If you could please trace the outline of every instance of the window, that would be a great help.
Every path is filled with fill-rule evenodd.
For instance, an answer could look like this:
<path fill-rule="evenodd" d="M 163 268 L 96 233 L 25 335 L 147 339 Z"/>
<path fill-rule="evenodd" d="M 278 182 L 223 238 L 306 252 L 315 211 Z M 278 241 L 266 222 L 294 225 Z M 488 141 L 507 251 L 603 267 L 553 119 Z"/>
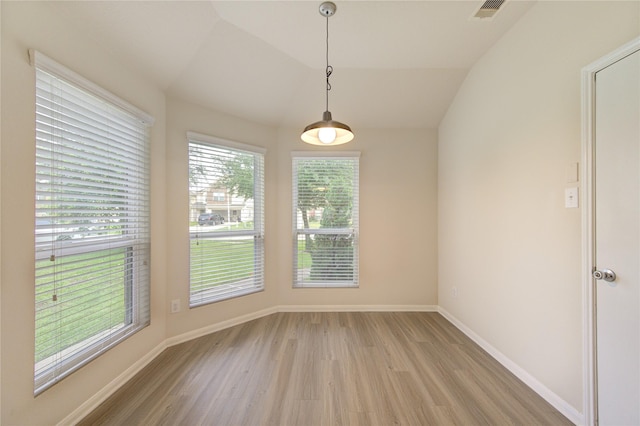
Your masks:
<path fill-rule="evenodd" d="M 294 287 L 358 287 L 358 199 L 359 153 L 341 153 L 334 156 L 319 156 L 300 152 L 293 154 L 293 261 Z"/>
<path fill-rule="evenodd" d="M 190 275 L 190 307 L 197 306 L 264 290 L 264 243 L 263 226 L 264 149 L 189 132 L 189 195 Z M 222 195 L 224 203 L 214 197 L 201 196 L 211 192 Z M 224 197 L 225 192 L 230 196 Z"/>
<path fill-rule="evenodd" d="M 149 323 L 149 142 L 148 131 L 152 118 L 37 52 L 31 51 L 31 57 L 36 69 L 36 159 L 35 249 L 35 394 L 41 392 Z"/>

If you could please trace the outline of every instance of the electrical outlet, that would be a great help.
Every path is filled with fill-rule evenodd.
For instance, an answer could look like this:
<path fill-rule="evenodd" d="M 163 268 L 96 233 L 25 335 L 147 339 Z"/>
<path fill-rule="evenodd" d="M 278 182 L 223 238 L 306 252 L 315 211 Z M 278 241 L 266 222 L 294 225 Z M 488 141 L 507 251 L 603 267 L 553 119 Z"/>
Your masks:
<path fill-rule="evenodd" d="M 565 191 L 565 208 L 577 208 L 579 207 L 579 203 L 578 199 L 579 195 L 578 189 L 577 187 L 573 187 L 571 188 L 566 188 Z"/>
<path fill-rule="evenodd" d="M 171 313 L 176 313 L 180 311 L 180 299 L 175 299 L 171 301 Z"/>

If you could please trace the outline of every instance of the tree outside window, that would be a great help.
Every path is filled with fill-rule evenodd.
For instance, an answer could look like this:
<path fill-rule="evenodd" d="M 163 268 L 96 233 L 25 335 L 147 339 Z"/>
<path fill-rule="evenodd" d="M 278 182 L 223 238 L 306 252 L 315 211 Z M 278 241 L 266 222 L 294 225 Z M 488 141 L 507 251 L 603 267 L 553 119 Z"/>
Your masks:
<path fill-rule="evenodd" d="M 294 286 L 357 286 L 357 220 L 358 160 L 351 158 L 317 158 L 294 158 L 294 198 L 295 206 L 294 215 L 296 242 L 294 246 L 296 265 Z"/>

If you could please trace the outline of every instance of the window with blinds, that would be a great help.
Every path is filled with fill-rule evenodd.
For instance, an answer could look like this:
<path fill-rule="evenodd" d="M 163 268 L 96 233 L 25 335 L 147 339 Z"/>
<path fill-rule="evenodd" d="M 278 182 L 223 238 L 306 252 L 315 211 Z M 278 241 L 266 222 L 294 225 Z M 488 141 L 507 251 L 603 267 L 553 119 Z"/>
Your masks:
<path fill-rule="evenodd" d="M 36 77 L 36 132 L 35 275 L 35 393 L 38 394 L 124 339 L 149 324 L 149 140 L 148 131 L 152 118 L 41 54 L 31 51 Z"/>
<path fill-rule="evenodd" d="M 337 154 L 333 156 L 319 156 L 315 153 L 293 153 L 293 254 L 293 287 L 358 287 L 358 240 L 359 154 L 349 152 Z"/>
<path fill-rule="evenodd" d="M 189 132 L 189 224 L 190 246 L 190 306 L 193 307 L 264 290 L 264 202 L 264 149 Z"/>

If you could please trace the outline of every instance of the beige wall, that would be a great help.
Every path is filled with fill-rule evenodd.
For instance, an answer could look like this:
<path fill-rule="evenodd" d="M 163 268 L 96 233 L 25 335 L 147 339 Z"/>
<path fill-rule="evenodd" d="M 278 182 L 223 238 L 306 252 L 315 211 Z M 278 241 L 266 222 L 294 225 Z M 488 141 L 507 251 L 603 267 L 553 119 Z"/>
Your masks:
<path fill-rule="evenodd" d="M 291 290 L 291 151 L 311 149 L 299 141 L 299 129 L 276 129 L 201 108 L 170 97 L 100 49 L 100 41 L 88 40 L 68 22 L 52 19 L 52 3 L 0 2 L 2 9 L 2 203 L 2 302 L 2 371 L 1 386 L 2 424 L 51 424 L 62 420 L 130 367 L 169 339 L 247 315 L 285 305 L 364 306 L 421 306 L 437 304 L 436 263 L 436 208 L 437 144 L 435 131 L 377 131 L 356 129 L 358 139 L 346 149 L 361 151 L 360 188 L 361 218 L 360 289 Z M 156 117 L 152 133 L 152 295 L 151 325 L 37 397 L 33 397 L 34 301 L 33 283 L 34 147 L 34 71 L 28 62 L 27 49 L 38 50 Z M 265 174 L 266 222 L 266 291 L 194 309 L 188 308 L 188 206 L 187 130 L 267 148 Z M 170 315 L 168 307 L 172 299 L 180 299 L 183 311 Z"/>
<path fill-rule="evenodd" d="M 437 304 L 436 261 L 436 213 L 437 143 L 435 130 L 378 130 L 354 129 L 356 136 L 352 143 L 336 147 L 336 151 L 360 151 L 360 287 L 356 289 L 292 289 L 292 218 L 291 208 L 292 188 L 291 151 L 323 150 L 303 145 L 299 140 L 300 129 L 282 129 L 279 134 L 278 147 L 278 253 L 277 262 L 279 301 L 281 305 L 363 306 L 421 306 Z"/>
<path fill-rule="evenodd" d="M 143 357 L 165 339 L 166 276 L 165 197 L 165 101 L 163 93 L 116 62 L 94 42 L 73 31 L 68 22 L 50 21 L 49 6 L 32 2 L 2 2 L 2 112 L 1 121 L 2 143 L 2 230 L 1 243 L 3 256 L 1 268 L 2 300 L 2 351 L 1 364 L 2 424 L 52 424 L 62 419 L 136 361 Z M 152 298 L 150 326 L 37 397 L 33 396 L 34 348 L 34 226 L 35 156 L 34 69 L 30 66 L 27 51 L 30 47 L 40 51 L 154 116 L 156 120 L 152 133 L 151 207 L 153 212 L 150 236 L 154 242 L 151 261 Z"/>
<path fill-rule="evenodd" d="M 277 275 L 272 263 L 276 255 L 276 243 L 278 236 L 275 217 L 280 214 L 281 208 L 276 202 L 277 156 L 276 131 L 269 127 L 256 124 L 220 113 L 211 111 L 174 99 L 168 99 L 167 104 L 167 173 L 166 186 L 169 202 L 167 206 L 167 230 L 169 243 L 167 249 L 169 261 L 167 267 L 167 300 L 181 299 L 182 312 L 175 314 L 167 313 L 167 337 L 173 337 L 230 319 L 277 306 Z M 189 309 L 189 238 L 187 230 L 188 218 L 188 159 L 187 130 L 207 135 L 264 148 L 267 150 L 265 159 L 265 290 L 251 295 Z"/>
<path fill-rule="evenodd" d="M 578 411 L 582 410 L 582 361 L 581 209 L 564 209 L 564 188 L 578 185 L 567 183 L 566 168 L 579 161 L 581 152 L 580 87 L 580 69 L 640 33 L 640 2 L 602 2 L 539 2 L 472 69 L 439 129 L 439 227 L 439 305 Z"/>
<path fill-rule="evenodd" d="M 265 292 L 167 315 L 167 336 L 172 337 L 232 318 L 283 305 L 289 306 L 316 305 L 341 307 L 406 306 L 420 307 L 437 304 L 436 261 L 436 208 L 437 144 L 435 131 L 386 130 L 357 132 L 357 140 L 339 149 L 361 152 L 360 179 L 360 289 L 292 289 L 291 152 L 314 149 L 300 142 L 298 129 L 283 129 L 277 132 L 269 128 L 194 106 L 176 99 L 169 99 L 167 106 L 167 191 L 171 200 L 168 204 L 167 216 L 169 245 L 167 274 L 168 280 L 167 300 L 180 299 L 183 307 L 188 306 L 188 236 L 180 225 L 188 221 L 186 131 L 193 131 L 266 148 L 265 177 L 265 217 L 266 269 Z"/>
<path fill-rule="evenodd" d="M 566 167 L 580 158 L 580 68 L 638 34 L 639 2 L 540 2 L 473 68 L 439 131 L 356 129 L 356 141 L 341 149 L 361 152 L 360 185 L 360 289 L 291 289 L 291 151 L 314 149 L 300 144 L 298 129 L 274 129 L 172 99 L 102 51 L 99 42 L 86 39 L 67 22 L 47 22 L 49 4 L 2 1 L 2 14 L 1 247 L 2 424 L 52 423 L 61 420 L 165 339 L 275 306 L 406 306 L 440 305 L 579 411 L 582 403 L 581 362 L 580 211 L 563 209 Z M 26 49 L 34 47 L 156 117 L 152 138 L 152 325 L 34 399 L 33 392 L 34 305 L 33 301 L 34 111 L 34 77 Z M 187 154 L 185 133 L 189 130 L 266 148 L 266 291 L 257 294 L 188 310 Z M 180 298 L 183 310 L 177 314 L 168 314 L 169 301 Z"/>
<path fill-rule="evenodd" d="M 2 361 L 2 341 L 1 337 L 2 321 L 2 288 L 1 284 L 2 256 L 2 246 L 0 243 L 0 421 L 1 423 L 2 403 L 2 390 L 1 379 L 2 375 L 1 371 Z M 0 187 L 1 189 L 2 177 L 2 134 L 0 131 Z M 0 237 L 2 234 L 2 199 L 0 196 Z M 2 8 L 0 5 L 0 35 L 2 32 Z M 0 39 L 0 64 L 2 63 L 2 59 L 1 36 Z M 0 93 L 2 92 L 1 87 L 2 89 L 1 69 L 0 71 Z M 0 97 L 0 117 L 2 117 L 2 103 Z"/>

